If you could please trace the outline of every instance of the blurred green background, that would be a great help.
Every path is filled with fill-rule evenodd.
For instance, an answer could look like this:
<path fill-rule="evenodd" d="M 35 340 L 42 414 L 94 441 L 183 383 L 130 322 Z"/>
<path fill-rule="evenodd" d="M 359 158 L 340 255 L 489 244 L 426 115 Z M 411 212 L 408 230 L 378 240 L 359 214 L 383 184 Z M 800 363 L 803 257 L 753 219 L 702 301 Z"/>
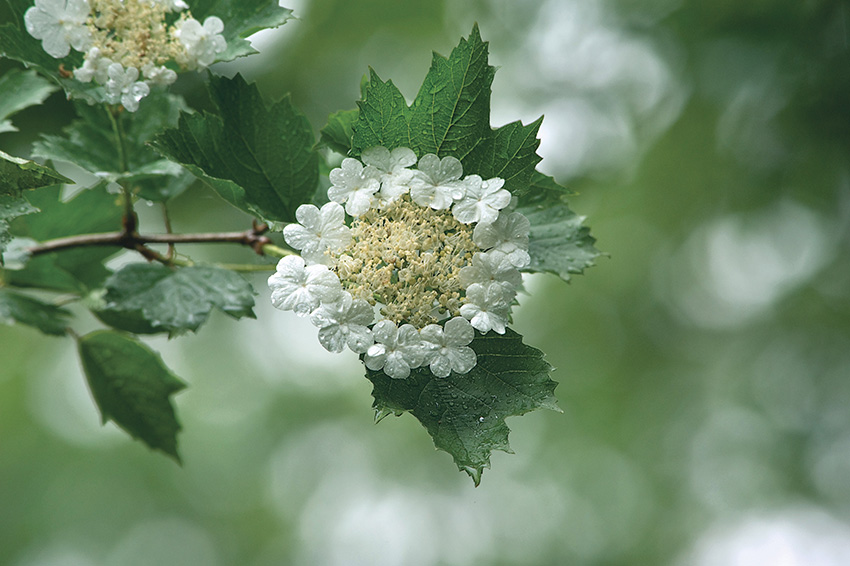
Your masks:
<path fill-rule="evenodd" d="M 254 38 L 261 54 L 216 69 L 221 73 L 243 72 L 270 98 L 290 92 L 318 131 L 330 112 L 354 107 L 362 75 L 370 65 L 412 99 L 429 65 L 431 49 L 447 55 L 477 20 L 498 70 L 493 87 L 493 125 L 544 115 L 540 168 L 581 193 L 571 200 L 609 256 L 568 285 L 552 276 L 530 277 L 514 327 L 554 365 L 562 414 L 541 411 L 508 420 L 515 455 L 496 453 L 477 490 L 410 415 L 372 424 L 370 387 L 354 355 L 330 355 L 319 346 L 309 322 L 270 308 L 262 276 L 255 277 L 258 320 L 237 322 L 219 315 L 197 335 L 149 341 L 190 388 L 178 395 L 183 468 L 132 441 L 112 426 L 101 427 L 69 339 L 50 339 L 24 327 L 0 327 L 0 564 L 17 566 L 164 565 L 504 565 L 845 566 L 850 563 L 850 11 L 848 1 L 476 0 L 434 2 L 300 0 L 285 3 L 300 19 Z M 173 203 L 177 230 L 244 229 L 246 218 L 200 188 Z M 68 104 L 56 93 L 45 110 L 29 109 L 14 119 L 23 132 L 0 136 L 3 149 L 23 156 L 38 132 L 61 129 Z M 222 252 L 242 261 L 248 251 L 228 248 Z M 83 313 L 77 331 L 97 326 Z"/>

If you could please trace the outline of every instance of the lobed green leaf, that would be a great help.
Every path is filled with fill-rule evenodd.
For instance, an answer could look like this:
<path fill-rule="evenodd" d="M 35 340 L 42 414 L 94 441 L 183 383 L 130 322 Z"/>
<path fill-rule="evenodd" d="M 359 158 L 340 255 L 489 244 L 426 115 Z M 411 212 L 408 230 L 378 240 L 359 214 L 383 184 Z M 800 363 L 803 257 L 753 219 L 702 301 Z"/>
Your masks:
<path fill-rule="evenodd" d="M 542 118 L 525 126 L 517 121 L 493 130 L 490 125 L 490 97 L 495 68 L 488 64 L 488 43 L 482 41 L 476 25 L 467 40 L 463 38 L 448 58 L 434 53 L 432 64 L 412 105 L 408 108 L 402 94 L 391 81 L 382 81 L 372 69 L 363 89 L 362 100 L 358 101 L 359 114 L 353 125 L 352 152 L 356 156 L 366 149 L 379 145 L 392 149 L 399 147 L 410 147 L 419 157 L 430 152 L 440 156 L 453 156 L 461 160 L 465 174 L 477 174 L 485 178 L 499 176 L 505 179 L 505 188 L 518 196 L 528 192 L 532 174 L 541 158 L 535 153 L 540 141 L 536 137 Z"/>
<path fill-rule="evenodd" d="M 452 373 L 448 378 L 436 378 L 427 367 L 415 369 L 407 379 L 392 379 L 382 371 L 367 370 L 367 377 L 373 384 L 374 406 L 378 420 L 387 414 L 409 412 L 418 419 L 432 437 L 436 447 L 449 453 L 459 468 L 471 476 L 475 484 L 479 484 L 483 469 L 490 467 L 490 455 L 493 450 L 511 451 L 508 439 L 509 429 L 504 421 L 506 417 L 520 415 L 538 408 L 558 409 L 553 392 L 557 384 L 548 377 L 552 367 L 543 359 L 543 353 L 523 343 L 520 335 L 508 328 L 503 336 L 490 332 L 485 335 L 477 334 L 471 345 L 477 356 L 477 365 L 467 374 Z"/>
<path fill-rule="evenodd" d="M 564 204 L 551 204 L 547 206 L 531 206 L 521 207 L 517 210 L 525 215 L 531 223 L 529 238 L 529 254 L 532 262 L 524 271 L 531 272 L 550 272 L 558 275 L 568 282 L 571 274 L 578 274 L 595 264 L 595 259 L 602 254 L 594 247 L 595 239 L 590 234 L 589 228 L 582 225 L 584 218 L 575 214 Z"/>
<path fill-rule="evenodd" d="M 248 317 L 254 318 L 253 308 L 254 303 L 252 286 L 241 276 L 233 271 L 210 266 L 191 266 L 172 270 L 160 264 L 132 263 L 127 265 L 109 277 L 105 282 L 106 294 L 104 298 L 105 304 L 94 311 L 101 320 L 115 328 L 136 333 L 154 333 L 167 331 L 172 335 L 189 330 L 195 331 L 206 321 L 214 306 L 234 318 Z"/>
<path fill-rule="evenodd" d="M 186 386 L 164 364 L 158 354 L 128 335 L 110 331 L 96 331 L 78 339 L 78 349 L 89 387 L 101 414 L 103 423 L 111 420 L 133 437 L 142 441 L 152 449 L 161 451 L 179 461 L 176 436 L 181 427 L 176 418 L 170 397 Z"/>
<path fill-rule="evenodd" d="M 181 164 L 207 183 L 223 198 L 238 208 L 267 220 L 289 222 L 294 220 L 295 209 L 312 198 L 318 183 L 318 156 L 314 148 L 314 139 L 311 127 L 305 116 L 293 106 L 288 96 L 268 107 L 263 101 L 255 84 L 247 84 L 239 74 L 232 79 L 212 77 L 209 85 L 210 95 L 217 108 L 217 114 L 182 114 L 177 128 L 169 129 L 157 136 L 152 144 L 161 154 Z"/>

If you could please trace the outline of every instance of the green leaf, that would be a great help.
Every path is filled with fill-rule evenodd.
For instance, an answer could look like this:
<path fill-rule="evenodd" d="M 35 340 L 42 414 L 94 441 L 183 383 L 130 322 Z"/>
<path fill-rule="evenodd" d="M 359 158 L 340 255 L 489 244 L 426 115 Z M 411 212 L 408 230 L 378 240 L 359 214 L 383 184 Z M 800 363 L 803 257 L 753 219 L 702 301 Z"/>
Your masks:
<path fill-rule="evenodd" d="M 73 182 L 51 168 L 31 161 L 11 156 L 0 150 L 0 267 L 4 261 L 1 255 L 12 238 L 9 232 L 9 222 L 17 217 L 39 211 L 25 200 L 23 191 L 52 185 L 63 182 Z"/>
<path fill-rule="evenodd" d="M 126 265 L 107 279 L 106 284 L 105 304 L 94 312 L 101 320 L 116 328 L 137 333 L 153 333 L 166 331 L 173 335 L 188 330 L 196 331 L 207 319 L 214 306 L 234 318 L 248 317 L 253 318 L 253 290 L 245 279 L 233 271 L 210 266 L 193 266 L 172 270 L 160 264 L 135 263 Z"/>
<path fill-rule="evenodd" d="M 402 94 L 391 81 L 382 81 L 374 70 L 370 68 L 370 81 L 363 86 L 363 97 L 357 104 L 359 109 L 358 118 L 353 127 L 352 147 L 358 156 L 363 150 L 380 145 L 392 150 L 398 147 L 409 147 L 414 150 L 408 124 L 408 108 Z"/>
<path fill-rule="evenodd" d="M 80 102 L 74 104 L 78 118 L 63 130 L 63 136 L 47 135 L 33 145 L 33 154 L 38 157 L 73 163 L 97 175 L 103 179 L 131 185 L 142 180 L 180 176 L 183 170 L 177 165 L 163 158 L 145 144 L 165 128 L 177 126 L 180 111 L 188 110 L 182 97 L 159 91 L 153 91 L 135 113 L 123 112 L 116 118 L 119 127 L 124 133 L 124 147 L 125 160 L 121 158 L 121 144 L 115 133 L 108 109 L 103 106 L 93 106 Z"/>
<path fill-rule="evenodd" d="M 51 94 L 58 89 L 55 86 L 31 70 L 27 71 L 21 71 L 13 68 L 0 78 L 0 133 L 14 131 L 18 131 L 7 118 L 17 112 L 27 107 L 40 104 Z"/>
<path fill-rule="evenodd" d="M 65 309 L 48 304 L 27 296 L 12 292 L 7 289 L 0 288 L 0 321 L 10 325 L 15 322 L 34 327 L 46 334 L 62 336 L 66 333 L 67 320 L 71 317 L 71 313 Z"/>
<path fill-rule="evenodd" d="M 318 178 L 318 156 L 314 149 L 314 139 L 311 127 L 305 116 L 293 106 L 288 96 L 268 106 L 263 101 L 255 84 L 247 84 L 239 74 L 232 79 L 212 77 L 209 85 L 211 97 L 217 107 L 217 114 L 182 114 L 177 128 L 169 129 L 156 137 L 152 145 L 165 156 L 181 164 L 207 183 L 221 196 L 236 207 L 266 220 L 290 222 L 295 220 L 294 213 L 298 205 L 310 201 L 317 188 Z"/>
<path fill-rule="evenodd" d="M 154 450 L 159 450 L 179 461 L 176 436 L 181 427 L 176 418 L 170 396 L 186 387 L 164 364 L 158 354 L 129 336 L 111 331 L 97 331 L 81 337 L 78 342 L 79 354 L 90 389 L 101 414 L 103 423 L 111 420 L 133 437 L 142 441 Z"/>
<path fill-rule="evenodd" d="M 146 178 L 139 178 L 135 179 L 135 193 L 140 197 L 151 201 L 160 202 L 171 199 L 183 193 L 190 185 L 196 181 L 196 177 L 189 171 L 172 162 L 168 162 L 179 168 L 179 172 L 175 175 L 171 174 L 165 175 L 157 175 Z"/>
<path fill-rule="evenodd" d="M 359 116 L 359 111 L 358 109 L 340 111 L 332 114 L 328 118 L 328 122 L 325 127 L 321 129 L 321 140 L 320 144 L 344 155 L 348 155 L 352 147 L 353 127 Z"/>
<path fill-rule="evenodd" d="M 529 237 L 529 253 L 532 263 L 524 270 L 530 272 L 549 272 L 557 274 L 567 282 L 570 278 L 570 274 L 577 274 L 595 264 L 595 259 L 602 254 L 594 247 L 595 239 L 590 235 L 589 228 L 582 225 L 584 218 L 575 214 L 564 204 L 550 204 L 546 206 L 529 206 L 516 209 L 529 219 L 531 226 Z"/>
<path fill-rule="evenodd" d="M 520 415 L 538 408 L 546 408 L 559 411 L 553 392 L 557 384 L 548 377 L 552 367 L 543 359 L 542 352 L 524 344 L 520 335 L 507 328 L 505 335 L 490 333 L 483 335 L 477 334 L 471 345 L 477 356 L 477 365 L 467 374 L 459 375 L 453 372 L 448 378 L 436 378 L 427 367 L 413 370 L 407 379 L 392 379 L 382 371 L 367 370 L 367 377 L 373 384 L 374 407 L 378 421 L 388 414 L 409 412 L 418 419 L 432 437 L 436 447 L 450 453 L 459 469 L 469 474 L 478 486 L 483 469 L 490 467 L 491 450 L 511 451 L 508 439 L 509 429 L 504 421 L 505 417 Z"/>
<path fill-rule="evenodd" d="M 227 42 L 227 50 L 217 56 L 217 61 L 230 61 L 236 58 L 252 54 L 257 52 L 245 38 L 261 30 L 275 28 L 281 26 L 291 18 L 292 10 L 284 8 L 279 6 L 277 0 L 196 0 L 189 2 L 192 15 L 202 23 L 208 16 L 218 16 L 224 23 L 225 27 L 222 34 Z"/>
<path fill-rule="evenodd" d="M 478 174 L 485 178 L 499 176 L 505 179 L 505 188 L 518 196 L 528 192 L 531 175 L 541 158 L 535 153 L 540 141 L 536 138 L 541 119 L 527 125 L 514 122 L 493 130 L 490 126 L 490 97 L 495 68 L 488 64 L 488 44 L 482 41 L 476 24 L 467 40 L 463 38 L 448 58 L 435 53 L 430 68 L 412 105 L 408 108 L 403 96 L 391 81 L 383 82 L 373 70 L 365 85 L 352 140 L 352 153 L 357 156 L 365 149 L 379 145 L 392 149 L 409 146 L 419 157 L 428 153 L 459 158 L 466 174 Z"/>
<path fill-rule="evenodd" d="M 24 190 L 34 189 L 61 183 L 74 183 L 51 168 L 25 159 L 15 157 L 0 151 L 0 195 L 10 195 L 14 197 L 21 197 Z"/>
<path fill-rule="evenodd" d="M 60 186 L 47 187 L 26 193 L 27 200 L 42 212 L 19 217 L 10 226 L 10 234 L 41 241 L 82 234 L 114 231 L 121 229 L 122 208 L 119 197 L 106 191 L 106 183 L 101 183 L 92 188 L 81 192 L 67 202 L 60 201 Z M 7 284 L 25 287 L 35 287 L 84 294 L 89 290 L 100 287 L 109 272 L 101 263 L 122 248 L 109 246 L 71 249 L 33 257 L 22 270 L 4 271 L 3 277 Z"/>

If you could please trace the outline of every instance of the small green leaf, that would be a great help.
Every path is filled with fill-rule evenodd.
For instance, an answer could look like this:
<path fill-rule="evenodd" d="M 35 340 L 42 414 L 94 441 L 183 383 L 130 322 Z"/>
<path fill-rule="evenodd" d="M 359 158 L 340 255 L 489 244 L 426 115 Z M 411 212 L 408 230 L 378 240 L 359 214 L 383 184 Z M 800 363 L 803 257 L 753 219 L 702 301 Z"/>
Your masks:
<path fill-rule="evenodd" d="M 27 71 L 21 71 L 13 68 L 0 78 L 0 133 L 14 131 L 18 131 L 7 118 L 20 110 L 31 106 L 40 104 L 58 88 L 31 70 Z"/>
<path fill-rule="evenodd" d="M 547 206 L 530 206 L 518 208 L 529 220 L 531 224 L 529 239 L 529 253 L 532 263 L 524 270 L 530 272 L 549 272 L 557 274 L 566 281 L 570 280 L 570 274 L 582 273 L 584 269 L 594 265 L 595 259 L 602 254 L 594 247 L 595 239 L 590 235 L 589 228 L 582 225 L 584 218 L 575 214 L 564 204 L 551 204 Z"/>
<path fill-rule="evenodd" d="M 578 194 L 573 191 L 559 184 L 552 177 L 535 170 L 532 174 L 530 182 L 530 190 L 520 201 L 520 206 L 531 205 L 541 205 L 547 203 L 560 202 L 564 197 Z"/>
<path fill-rule="evenodd" d="M 320 144 L 344 155 L 348 155 L 352 148 L 353 127 L 359 116 L 359 111 L 358 109 L 340 111 L 332 114 L 328 118 L 328 122 L 325 127 L 321 129 L 321 140 Z"/>
<path fill-rule="evenodd" d="M 425 367 L 413 370 L 407 379 L 392 379 L 382 371 L 367 370 L 367 378 L 374 384 L 373 393 L 377 421 L 390 413 L 397 414 L 409 412 L 420 421 L 432 437 L 436 447 L 449 453 L 460 470 L 467 472 L 478 486 L 483 469 L 490 467 L 491 450 L 511 451 L 508 439 L 509 429 L 504 421 L 505 417 L 520 415 L 538 408 L 546 408 L 559 411 L 553 392 L 557 384 L 548 377 L 552 367 L 543 359 L 542 352 L 524 344 L 520 335 L 507 328 L 505 335 L 491 333 L 484 335 L 477 334 L 471 345 L 477 356 L 477 365 L 467 374 L 459 375 L 453 372 L 448 378 L 437 378 Z"/>
<path fill-rule="evenodd" d="M 9 222 L 19 216 L 39 211 L 38 209 L 29 204 L 24 197 L 16 197 L 4 194 L 0 194 L 0 266 L 4 265 L 5 260 L 3 254 L 6 250 L 8 243 L 12 240 L 12 236 L 9 232 Z"/>
<path fill-rule="evenodd" d="M 226 200 L 238 208 L 267 220 L 289 222 L 294 220 L 295 209 L 301 204 L 310 201 L 318 185 L 318 156 L 314 149 L 314 139 L 311 127 L 305 116 L 293 106 L 288 96 L 266 107 L 255 84 L 247 84 L 239 74 L 232 79 L 211 77 L 210 94 L 218 109 L 216 114 L 182 114 L 177 128 L 169 129 L 156 137 L 152 145 L 165 156 L 181 164 L 207 183 Z"/>
<path fill-rule="evenodd" d="M 0 151 L 0 195 L 10 195 L 19 198 L 24 190 L 34 189 L 61 183 L 74 183 L 51 168 L 25 159 L 15 157 Z"/>
<path fill-rule="evenodd" d="M 227 50 L 217 56 L 217 61 L 230 61 L 236 58 L 252 54 L 257 52 L 245 38 L 261 30 L 276 28 L 282 25 L 292 17 L 292 10 L 284 8 L 279 6 L 277 0 L 193 0 L 190 4 L 192 15 L 202 23 L 208 16 L 218 16 L 224 23 L 225 27 L 222 34 L 227 42 Z"/>
<path fill-rule="evenodd" d="M 97 331 L 81 337 L 78 342 L 79 353 L 89 387 L 101 413 L 103 423 L 111 420 L 133 437 L 142 441 L 152 449 L 161 451 L 179 461 L 176 436 L 181 427 L 176 418 L 170 396 L 186 387 L 164 364 L 158 354 L 129 336 L 111 331 Z"/>
<path fill-rule="evenodd" d="M 60 336 L 65 334 L 67 322 L 71 315 L 69 311 L 40 301 L 36 299 L 7 290 L 0 287 L 0 321 L 10 325 L 15 322 L 34 327 L 46 334 Z"/>
<path fill-rule="evenodd" d="M 153 333 L 166 331 L 173 335 L 188 330 L 196 331 L 207 319 L 214 306 L 234 318 L 248 317 L 255 318 L 252 309 L 254 304 L 253 291 L 249 283 L 236 272 L 210 266 L 193 266 L 172 270 L 160 264 L 135 263 L 126 265 L 107 279 L 105 286 L 107 291 L 104 298 L 105 304 L 94 312 L 101 320 L 116 328 L 137 333 Z"/>
<path fill-rule="evenodd" d="M 123 210 L 118 196 L 106 192 L 106 182 L 81 192 L 65 203 L 60 200 L 60 186 L 47 187 L 26 193 L 27 201 L 42 211 L 17 218 L 10 225 L 10 234 L 41 241 L 82 234 L 120 230 Z M 35 287 L 84 294 L 91 289 L 99 287 L 110 272 L 101 263 L 121 248 L 109 246 L 71 249 L 33 257 L 23 269 L 3 272 L 3 278 L 7 284 L 24 287 Z"/>
<path fill-rule="evenodd" d="M 359 155 L 364 150 L 378 145 L 393 149 L 399 147 L 412 147 L 411 136 L 408 125 L 408 108 L 403 96 L 396 86 L 390 81 L 383 82 L 374 70 L 370 68 L 370 81 L 363 86 L 363 98 L 357 102 L 359 110 L 357 122 L 353 125 L 354 133 L 352 139 L 352 144 L 355 154 Z"/>

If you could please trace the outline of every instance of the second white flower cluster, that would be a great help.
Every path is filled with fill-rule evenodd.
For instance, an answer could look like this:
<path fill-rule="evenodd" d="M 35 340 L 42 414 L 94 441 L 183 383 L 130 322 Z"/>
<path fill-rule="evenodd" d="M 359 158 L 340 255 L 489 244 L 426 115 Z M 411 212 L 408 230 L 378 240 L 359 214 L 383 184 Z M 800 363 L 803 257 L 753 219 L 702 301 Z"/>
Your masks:
<path fill-rule="evenodd" d="M 73 77 L 80 82 L 95 82 L 103 87 L 107 102 L 121 105 L 133 113 L 153 85 L 167 86 L 176 80 L 177 72 L 165 64 L 184 69 L 202 69 L 212 64 L 227 45 L 221 33 L 224 29 L 223 20 L 214 16 L 207 17 L 202 24 L 188 13 L 188 5 L 182 0 L 35 0 L 35 5 L 29 8 L 24 15 L 26 29 L 32 37 L 41 40 L 43 50 L 56 59 L 67 57 L 71 49 L 84 53 L 84 64 L 73 71 Z"/>

